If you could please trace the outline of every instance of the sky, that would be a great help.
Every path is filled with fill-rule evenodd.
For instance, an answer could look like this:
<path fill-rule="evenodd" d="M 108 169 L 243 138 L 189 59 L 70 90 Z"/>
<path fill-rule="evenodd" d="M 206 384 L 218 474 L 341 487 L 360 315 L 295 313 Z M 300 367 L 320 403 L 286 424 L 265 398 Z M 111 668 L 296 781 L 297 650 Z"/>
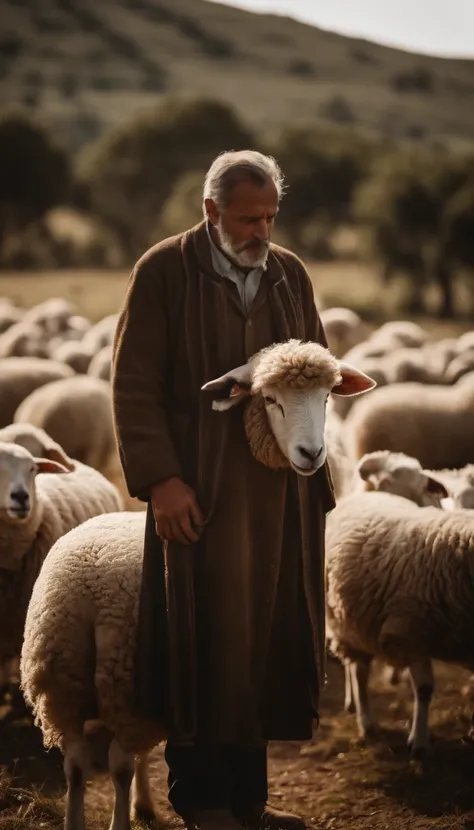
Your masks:
<path fill-rule="evenodd" d="M 213 0 L 253 11 L 261 11 L 286 15 L 343 34 L 361 37 L 387 45 L 433 55 L 474 58 L 474 0 L 385 0 Z"/>

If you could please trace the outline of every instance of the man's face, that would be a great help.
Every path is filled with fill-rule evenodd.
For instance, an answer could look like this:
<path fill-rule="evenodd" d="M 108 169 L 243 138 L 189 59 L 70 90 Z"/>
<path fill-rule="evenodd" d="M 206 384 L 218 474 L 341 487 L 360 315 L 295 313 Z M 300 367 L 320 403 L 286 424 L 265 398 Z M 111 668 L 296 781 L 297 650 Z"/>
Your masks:
<path fill-rule="evenodd" d="M 221 212 L 213 200 L 206 199 L 206 207 L 209 218 L 217 231 L 221 248 L 232 260 L 242 267 L 251 268 L 264 266 L 268 255 L 268 249 L 275 218 L 278 208 L 278 192 L 273 181 L 269 178 L 265 185 L 259 186 L 249 181 L 240 182 L 233 189 L 228 203 Z"/>

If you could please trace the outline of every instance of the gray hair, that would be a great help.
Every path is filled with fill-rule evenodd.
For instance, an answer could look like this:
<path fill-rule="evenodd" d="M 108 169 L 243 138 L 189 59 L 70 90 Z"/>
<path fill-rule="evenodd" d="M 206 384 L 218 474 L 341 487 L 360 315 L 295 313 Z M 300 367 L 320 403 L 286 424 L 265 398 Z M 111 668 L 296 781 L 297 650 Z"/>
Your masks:
<path fill-rule="evenodd" d="M 228 204 L 230 193 L 237 184 L 242 181 L 250 181 L 261 186 L 265 185 L 270 177 L 276 187 L 279 201 L 283 194 L 283 174 L 278 164 L 274 158 L 253 150 L 243 150 L 241 151 L 226 151 L 217 156 L 212 163 L 205 177 L 203 191 L 203 212 L 206 217 L 205 199 L 211 199 L 221 208 Z"/>

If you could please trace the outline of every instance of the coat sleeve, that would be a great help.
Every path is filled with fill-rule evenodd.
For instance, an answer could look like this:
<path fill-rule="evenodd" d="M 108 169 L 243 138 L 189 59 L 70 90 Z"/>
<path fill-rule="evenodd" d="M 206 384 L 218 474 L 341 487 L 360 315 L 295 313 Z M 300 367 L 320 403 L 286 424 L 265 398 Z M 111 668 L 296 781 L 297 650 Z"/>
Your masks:
<path fill-rule="evenodd" d="M 160 270 L 160 255 L 156 253 L 153 257 L 140 259 L 132 272 L 123 308 L 119 317 L 114 342 L 111 380 L 114 426 L 119 455 L 127 487 L 131 496 L 148 501 L 150 487 L 161 480 L 181 474 L 180 464 L 168 430 L 165 408 L 166 391 L 165 384 L 169 338 L 164 277 Z"/>

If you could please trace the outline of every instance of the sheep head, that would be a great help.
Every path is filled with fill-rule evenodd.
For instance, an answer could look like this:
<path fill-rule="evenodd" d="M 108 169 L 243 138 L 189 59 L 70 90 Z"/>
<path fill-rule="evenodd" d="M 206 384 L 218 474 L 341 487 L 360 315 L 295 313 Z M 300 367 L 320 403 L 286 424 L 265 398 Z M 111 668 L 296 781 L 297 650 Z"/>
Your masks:
<path fill-rule="evenodd" d="M 360 476 L 366 483 L 366 489 L 388 492 L 411 500 L 422 507 L 428 506 L 443 507 L 443 500 L 447 499 L 449 495 L 443 483 L 424 470 L 418 460 L 403 453 L 397 453 L 385 450 L 365 454 L 358 462 L 358 472 Z"/>
<path fill-rule="evenodd" d="M 251 451 L 257 460 L 272 468 L 292 467 L 299 475 L 313 475 L 326 461 L 326 450 L 324 433 L 326 406 L 329 394 L 344 395 L 359 395 L 376 386 L 375 381 L 354 367 L 339 361 L 319 343 L 290 340 L 283 343 L 278 343 L 261 350 L 247 363 L 204 385 L 202 390 L 217 393 L 212 405 L 217 411 L 225 411 L 245 401 L 244 424 Z"/>
<path fill-rule="evenodd" d="M 0 442 L 0 513 L 3 518 L 7 518 L 15 522 L 20 521 L 28 517 L 34 505 L 36 496 L 35 487 L 35 481 L 37 473 L 47 473 L 64 474 L 70 472 L 65 466 L 51 459 L 34 457 L 26 448 L 14 443 Z"/>

